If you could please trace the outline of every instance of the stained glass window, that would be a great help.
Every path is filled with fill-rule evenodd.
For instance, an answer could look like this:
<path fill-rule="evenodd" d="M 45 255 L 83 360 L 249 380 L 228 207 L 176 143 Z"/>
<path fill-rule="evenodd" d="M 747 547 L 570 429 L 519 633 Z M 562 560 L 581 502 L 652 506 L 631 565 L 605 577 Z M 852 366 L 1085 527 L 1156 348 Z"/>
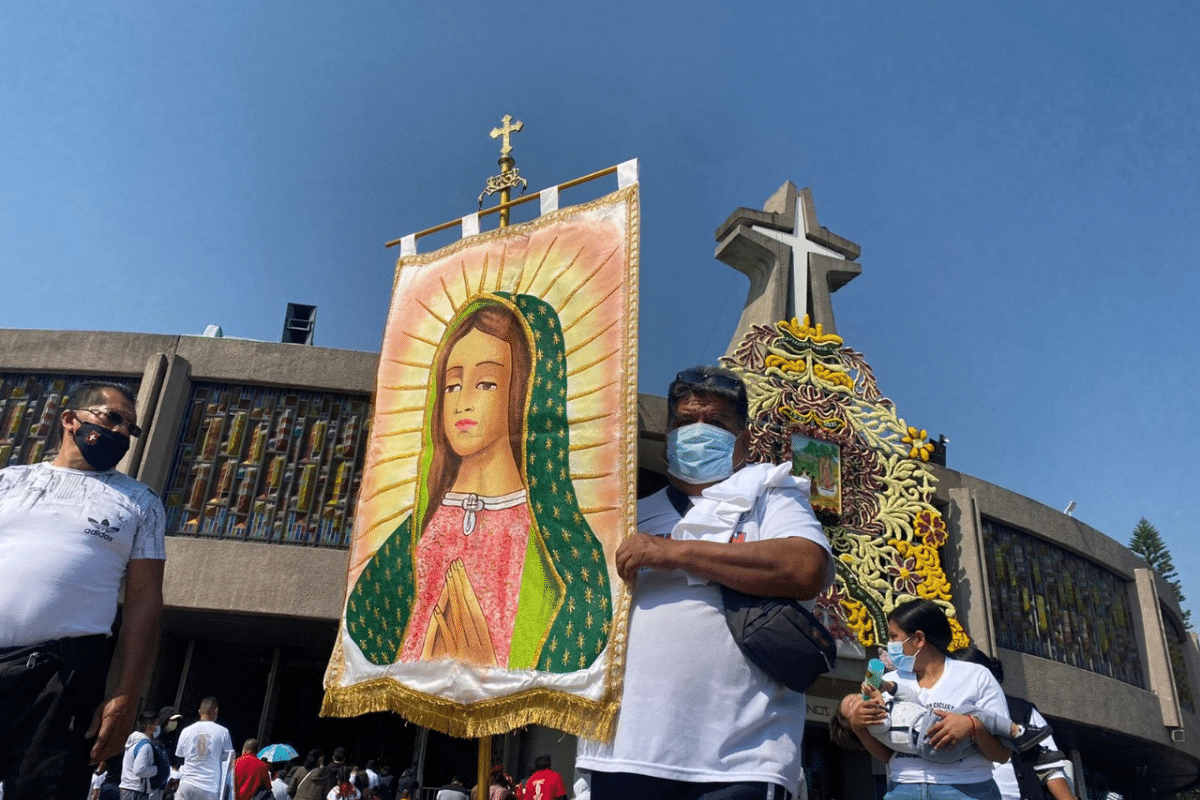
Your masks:
<path fill-rule="evenodd" d="M 362 469 L 365 431 L 372 407 L 367 396 L 243 385 L 195 382 L 184 417 L 165 494 L 168 533 L 345 548 L 349 544 L 354 504 Z"/>
<path fill-rule="evenodd" d="M 983 524 L 988 556 L 991 608 L 998 642 L 1000 646 L 1092 671 L 1147 689 L 1133 621 L 1127 580 L 1096 563 L 1039 538 L 984 517 Z"/>

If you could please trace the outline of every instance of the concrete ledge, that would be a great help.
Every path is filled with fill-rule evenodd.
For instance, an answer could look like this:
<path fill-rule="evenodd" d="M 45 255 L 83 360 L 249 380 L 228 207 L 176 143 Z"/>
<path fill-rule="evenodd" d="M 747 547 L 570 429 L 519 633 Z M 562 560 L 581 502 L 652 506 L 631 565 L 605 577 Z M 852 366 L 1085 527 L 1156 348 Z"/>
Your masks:
<path fill-rule="evenodd" d="M 150 356 L 171 351 L 179 337 L 166 335 L 81 331 L 17 330 L 7 328 L 0 337 L 0 369 L 27 372 L 55 372 L 142 377 Z"/>
<path fill-rule="evenodd" d="M 166 607 L 205 611 L 222 611 L 337 621 L 343 608 L 349 551 L 251 542 L 168 536 L 167 541 L 167 558 L 164 582 L 164 602 Z"/>
<path fill-rule="evenodd" d="M 1143 690 L 1123 682 L 1064 664 L 1000 647 L 998 654 L 1005 667 L 1005 690 L 1014 695 L 1034 699 L 1043 714 L 1072 720 L 1081 724 L 1096 726 L 1161 744 L 1171 744 L 1163 719 L 1159 699 L 1153 692 Z"/>
<path fill-rule="evenodd" d="M 378 361 L 378 353 L 321 348 L 303 345 L 197 337 L 179 337 L 177 353 L 190 364 L 190 376 L 193 381 L 240 382 L 357 394 L 373 394 Z"/>

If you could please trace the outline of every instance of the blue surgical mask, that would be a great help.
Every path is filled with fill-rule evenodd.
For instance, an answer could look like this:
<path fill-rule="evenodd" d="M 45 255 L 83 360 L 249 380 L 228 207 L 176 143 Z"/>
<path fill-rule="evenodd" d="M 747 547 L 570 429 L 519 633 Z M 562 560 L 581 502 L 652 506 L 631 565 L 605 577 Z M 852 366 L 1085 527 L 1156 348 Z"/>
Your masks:
<path fill-rule="evenodd" d="M 911 637 L 902 642 L 890 641 L 887 644 L 887 650 L 888 658 L 896 670 L 900 672 L 913 672 L 916 656 L 920 651 L 920 647 L 916 653 L 908 655 L 903 652 L 903 646 Z"/>
<path fill-rule="evenodd" d="M 717 483 L 733 474 L 733 454 L 737 437 L 727 430 L 705 423 L 694 423 L 671 430 L 667 436 L 667 446 L 668 474 L 693 485 Z"/>

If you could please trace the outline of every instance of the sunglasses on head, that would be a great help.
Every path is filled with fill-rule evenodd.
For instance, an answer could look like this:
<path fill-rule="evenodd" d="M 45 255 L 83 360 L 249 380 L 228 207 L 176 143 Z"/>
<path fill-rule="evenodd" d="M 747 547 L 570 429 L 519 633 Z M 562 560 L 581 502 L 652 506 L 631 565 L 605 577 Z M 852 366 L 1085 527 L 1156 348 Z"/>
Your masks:
<path fill-rule="evenodd" d="M 745 387 L 740 380 L 722 375 L 707 375 L 697 370 L 683 370 L 676 375 L 675 382 L 687 385 L 697 386 L 708 384 L 725 389 L 737 391 L 742 391 Z"/>

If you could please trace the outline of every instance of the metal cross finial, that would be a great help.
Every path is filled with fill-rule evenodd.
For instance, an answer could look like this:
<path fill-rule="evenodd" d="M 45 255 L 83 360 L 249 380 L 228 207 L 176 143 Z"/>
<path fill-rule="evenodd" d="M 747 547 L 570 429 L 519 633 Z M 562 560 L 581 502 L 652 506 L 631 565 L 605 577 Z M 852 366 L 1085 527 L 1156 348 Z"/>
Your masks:
<path fill-rule="evenodd" d="M 510 143 L 510 134 L 521 131 L 523 127 L 523 122 L 519 120 L 513 123 L 511 115 L 507 114 L 502 118 L 503 125 L 493 129 L 490 133 L 491 139 L 502 138 L 501 155 L 507 155 L 512 152 L 512 147 Z"/>
<path fill-rule="evenodd" d="M 502 118 L 502 126 L 493 129 L 490 133 L 491 139 L 502 138 L 501 156 L 497 162 L 501 169 L 501 174 L 488 178 L 486 188 L 478 197 L 481 210 L 484 197 L 500 192 L 500 208 L 499 227 L 506 227 L 509 222 L 509 209 L 506 204 L 510 201 L 512 188 L 520 186 L 523 195 L 528 181 L 521 177 L 511 154 L 510 134 L 522 130 L 523 122 L 519 120 L 514 123 L 511 115 L 507 114 Z"/>

